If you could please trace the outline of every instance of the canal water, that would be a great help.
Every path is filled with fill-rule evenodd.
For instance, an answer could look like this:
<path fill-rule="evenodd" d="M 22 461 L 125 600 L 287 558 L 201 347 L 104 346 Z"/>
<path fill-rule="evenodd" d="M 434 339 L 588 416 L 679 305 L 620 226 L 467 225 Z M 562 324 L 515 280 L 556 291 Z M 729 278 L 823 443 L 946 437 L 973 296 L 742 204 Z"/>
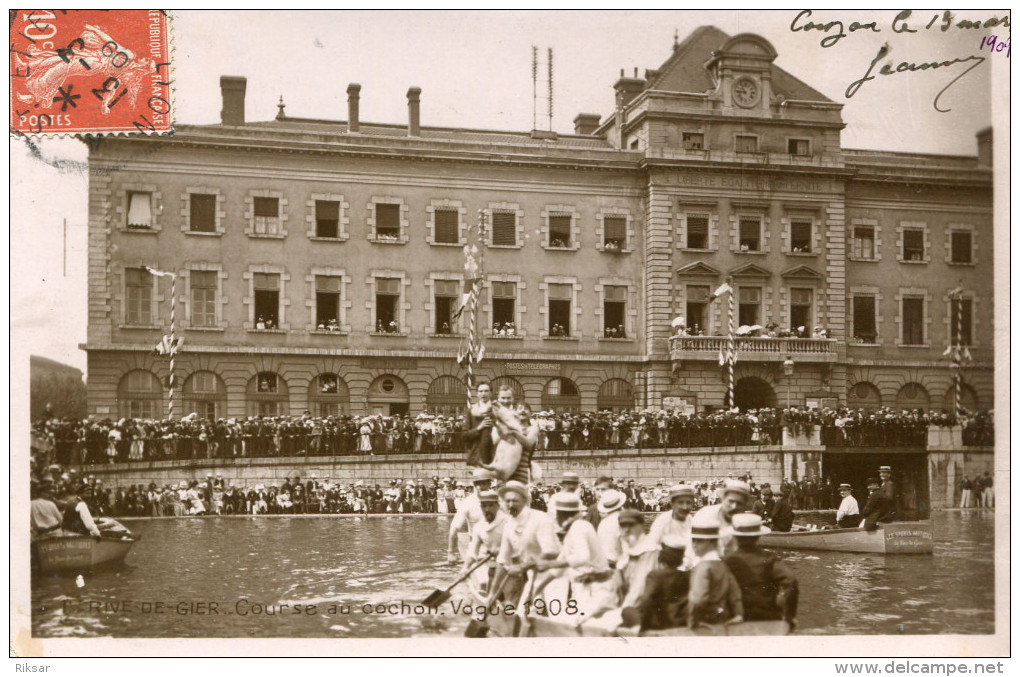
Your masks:
<path fill-rule="evenodd" d="M 80 588 L 73 575 L 34 574 L 32 582 L 32 628 L 36 637 L 128 637 L 151 638 L 198 637 L 396 637 L 461 636 L 470 618 L 453 602 L 438 607 L 438 614 L 416 604 L 436 588 L 446 587 L 455 577 L 455 570 L 442 568 L 374 577 L 365 574 L 439 562 L 445 558 L 448 518 L 410 516 L 374 518 L 193 518 L 129 522 L 129 527 L 142 536 L 120 568 L 85 574 Z M 934 514 L 935 552 L 930 556 L 895 556 L 794 552 L 782 553 L 800 580 L 799 635 L 994 633 L 994 522 L 991 510 Z"/>

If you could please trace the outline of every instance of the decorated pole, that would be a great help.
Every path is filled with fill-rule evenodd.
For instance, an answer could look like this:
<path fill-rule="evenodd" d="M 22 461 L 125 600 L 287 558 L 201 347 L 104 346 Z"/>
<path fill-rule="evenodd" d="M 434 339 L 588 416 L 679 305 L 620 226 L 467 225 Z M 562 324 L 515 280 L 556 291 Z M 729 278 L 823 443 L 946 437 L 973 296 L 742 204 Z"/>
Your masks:
<path fill-rule="evenodd" d="M 954 330 L 951 334 L 949 344 L 946 351 L 950 356 L 950 370 L 954 391 L 954 401 L 953 414 L 954 420 L 958 423 L 963 412 L 962 401 L 962 367 L 964 362 L 969 361 L 971 357 L 968 349 L 963 343 L 963 319 L 962 306 L 963 286 L 958 286 L 949 292 L 949 297 L 952 305 L 955 301 L 955 311 L 953 319 Z"/>
<path fill-rule="evenodd" d="M 725 349 L 720 349 L 719 360 L 720 366 L 726 369 L 727 392 L 726 396 L 730 408 L 734 407 L 734 393 L 735 389 L 734 376 L 734 369 L 737 356 L 735 333 L 735 307 L 734 290 L 729 281 L 716 289 L 712 296 L 713 301 L 724 294 L 728 294 L 728 331 Z"/>
<path fill-rule="evenodd" d="M 171 298 L 169 335 L 164 337 L 162 341 L 156 346 L 156 354 L 169 356 L 168 406 L 168 420 L 174 419 L 175 373 L 175 357 L 181 342 L 177 342 L 175 317 L 176 305 L 176 273 L 158 270 L 148 267 L 144 267 L 148 272 L 157 277 L 171 277 Z"/>
<path fill-rule="evenodd" d="M 466 314 L 467 330 L 458 352 L 458 362 L 465 365 L 467 373 L 467 385 L 468 407 L 471 406 L 471 394 L 474 389 L 474 365 L 482 360 L 484 356 L 483 338 L 478 325 L 478 307 L 483 285 L 483 266 L 487 215 L 485 210 L 478 210 L 478 222 L 474 228 L 469 227 L 468 242 L 464 248 L 465 261 L 464 265 L 466 290 L 462 298 L 462 305 L 455 314 L 454 319 Z"/>

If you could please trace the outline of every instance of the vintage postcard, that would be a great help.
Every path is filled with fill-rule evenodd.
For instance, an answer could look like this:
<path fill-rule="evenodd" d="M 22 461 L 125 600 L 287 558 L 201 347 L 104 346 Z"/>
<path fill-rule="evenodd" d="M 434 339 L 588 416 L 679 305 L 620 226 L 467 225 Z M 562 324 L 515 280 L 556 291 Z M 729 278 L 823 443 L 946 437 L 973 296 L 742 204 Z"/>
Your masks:
<path fill-rule="evenodd" d="M 853 657 L 811 663 L 825 671 L 946 672 L 935 657 L 953 657 L 953 671 L 1001 672 L 1009 633 L 1008 263 L 1010 14 L 1006 11 L 769 11 L 10 11 L 11 309 L 11 653 L 27 671 L 60 656 L 575 655 L 582 641 L 587 655 Z"/>

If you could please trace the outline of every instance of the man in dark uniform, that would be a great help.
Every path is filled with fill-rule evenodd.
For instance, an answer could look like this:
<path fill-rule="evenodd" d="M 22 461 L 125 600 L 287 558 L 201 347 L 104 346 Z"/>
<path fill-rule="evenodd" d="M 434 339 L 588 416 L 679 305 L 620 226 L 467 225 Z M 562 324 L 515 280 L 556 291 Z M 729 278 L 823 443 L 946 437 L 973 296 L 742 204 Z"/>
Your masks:
<path fill-rule="evenodd" d="M 484 382 L 478 384 L 477 389 L 478 402 L 468 410 L 467 421 L 463 439 L 468 449 L 467 466 L 480 466 L 492 464 L 494 449 L 492 438 L 493 417 L 491 411 L 491 385 Z"/>
<path fill-rule="evenodd" d="M 659 557 L 659 568 L 649 573 L 646 579 L 645 588 L 635 607 L 625 607 L 621 613 L 624 625 L 629 626 L 639 625 L 642 632 L 650 630 L 660 630 L 686 626 L 688 611 L 689 572 L 680 570 L 684 557 L 685 548 L 662 548 Z"/>
<path fill-rule="evenodd" d="M 892 480 L 892 470 L 890 466 L 884 465 L 880 467 L 879 472 L 881 483 L 881 489 L 888 503 L 889 513 L 888 517 L 885 521 L 893 521 L 896 517 L 898 505 L 898 497 L 895 486 Z"/>
<path fill-rule="evenodd" d="M 771 514 L 775 504 L 774 493 L 770 487 L 764 486 L 761 490 L 759 498 L 756 499 L 751 509 L 751 511 L 761 517 L 766 524 L 771 518 Z"/>
<path fill-rule="evenodd" d="M 794 519 L 794 513 L 792 508 L 786 497 L 784 488 L 781 486 L 774 490 L 775 502 L 772 509 L 771 520 L 771 527 L 774 531 L 781 532 L 787 532 L 791 531 Z"/>
<path fill-rule="evenodd" d="M 868 478 L 869 497 L 861 514 L 863 519 L 862 527 L 870 531 L 875 530 L 880 522 L 884 523 L 892 520 L 892 507 L 877 478 Z"/>
<path fill-rule="evenodd" d="M 745 620 L 750 621 L 785 620 L 794 625 L 799 595 L 798 583 L 790 568 L 773 554 L 758 548 L 759 537 L 770 532 L 759 516 L 749 513 L 733 515 L 733 535 L 737 543 L 738 549 L 723 559 L 741 588 Z"/>

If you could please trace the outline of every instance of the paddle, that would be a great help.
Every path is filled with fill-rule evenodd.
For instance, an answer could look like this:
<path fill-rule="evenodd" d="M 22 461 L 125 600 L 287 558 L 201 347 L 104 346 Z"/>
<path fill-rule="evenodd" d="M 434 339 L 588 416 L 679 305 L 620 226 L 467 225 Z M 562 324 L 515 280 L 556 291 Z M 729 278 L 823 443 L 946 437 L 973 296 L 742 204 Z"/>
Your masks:
<path fill-rule="evenodd" d="M 451 598 L 451 590 L 466 579 L 477 569 L 494 556 L 490 553 L 471 567 L 467 572 L 455 581 L 449 587 L 444 590 L 436 589 L 423 600 L 422 604 L 429 606 L 437 606 L 446 602 Z"/>
<path fill-rule="evenodd" d="M 425 564 L 396 569 L 379 570 L 345 578 L 338 581 L 341 582 L 351 580 L 356 580 L 387 575 L 392 575 L 445 567 L 454 566 L 451 563 L 445 561 L 428 564 Z"/>

